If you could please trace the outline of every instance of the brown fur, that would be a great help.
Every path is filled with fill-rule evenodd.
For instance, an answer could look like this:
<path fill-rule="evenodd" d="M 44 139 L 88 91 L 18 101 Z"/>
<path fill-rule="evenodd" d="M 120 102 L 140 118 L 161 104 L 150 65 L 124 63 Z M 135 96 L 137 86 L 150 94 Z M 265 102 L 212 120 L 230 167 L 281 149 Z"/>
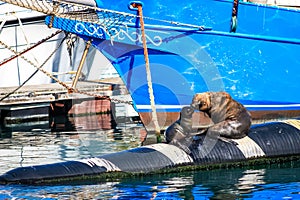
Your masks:
<path fill-rule="evenodd" d="M 251 116 L 250 114 L 243 105 L 233 99 L 228 93 L 224 92 L 207 92 L 203 93 L 199 93 L 194 95 L 191 106 L 201 111 L 205 112 L 211 118 L 214 123 L 214 125 L 208 129 L 207 134 L 210 136 L 215 137 L 222 136 L 228 138 L 236 139 L 241 138 L 246 136 L 251 125 Z"/>

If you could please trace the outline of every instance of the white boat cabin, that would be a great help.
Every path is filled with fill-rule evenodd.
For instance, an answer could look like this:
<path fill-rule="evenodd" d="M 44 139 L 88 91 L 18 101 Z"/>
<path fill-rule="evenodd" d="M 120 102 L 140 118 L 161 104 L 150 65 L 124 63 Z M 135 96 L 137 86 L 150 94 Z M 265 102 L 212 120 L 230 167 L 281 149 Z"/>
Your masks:
<path fill-rule="evenodd" d="M 261 4 L 273 5 L 287 7 L 299 7 L 300 9 L 300 1 L 298 0 L 245 0 L 245 1 Z"/>

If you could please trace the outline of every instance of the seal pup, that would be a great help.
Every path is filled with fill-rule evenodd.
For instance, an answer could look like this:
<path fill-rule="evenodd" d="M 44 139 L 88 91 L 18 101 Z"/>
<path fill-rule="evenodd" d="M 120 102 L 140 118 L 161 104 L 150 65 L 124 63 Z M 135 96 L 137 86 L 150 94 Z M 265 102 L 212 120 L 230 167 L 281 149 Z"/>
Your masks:
<path fill-rule="evenodd" d="M 194 108 L 190 107 L 191 106 L 186 106 L 181 109 L 180 115 L 178 120 L 177 120 L 167 128 L 164 134 L 166 139 L 167 144 L 172 144 L 182 149 L 187 153 L 190 154 L 191 152 L 189 148 L 193 141 L 192 136 L 190 133 L 192 129 L 192 116 L 194 112 Z"/>
<path fill-rule="evenodd" d="M 228 93 L 224 92 L 206 92 L 202 93 L 198 93 L 194 95 L 191 105 L 194 109 L 205 112 L 211 119 L 215 124 L 207 129 L 206 134 L 211 137 L 220 139 L 224 141 L 232 142 L 231 138 L 232 139 L 239 139 L 247 136 L 249 130 L 251 125 L 251 116 L 250 114 L 243 105 L 233 99 Z"/>

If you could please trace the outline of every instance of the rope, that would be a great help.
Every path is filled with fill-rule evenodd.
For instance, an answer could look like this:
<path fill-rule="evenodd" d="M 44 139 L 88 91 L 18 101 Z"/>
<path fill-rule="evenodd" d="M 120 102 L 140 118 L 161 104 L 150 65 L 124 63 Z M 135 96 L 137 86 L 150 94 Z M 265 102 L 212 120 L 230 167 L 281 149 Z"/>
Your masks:
<path fill-rule="evenodd" d="M 136 15 L 124 12 L 120 12 L 112 10 L 100 8 L 98 7 L 90 6 L 78 3 L 69 2 L 61 0 L 60 3 L 68 5 L 68 7 L 73 6 L 79 7 L 83 8 L 80 10 L 87 9 L 91 9 L 99 12 L 108 13 L 112 13 L 116 15 L 122 16 L 126 18 L 126 17 L 130 17 L 132 19 L 128 20 L 131 22 L 133 21 L 132 18 L 141 18 L 141 16 L 136 16 Z M 173 21 L 160 19 L 143 16 L 143 20 L 144 19 L 155 21 L 158 21 L 163 23 L 170 24 L 178 26 L 193 28 L 196 28 L 200 30 L 205 30 L 205 26 L 190 24 Z M 87 22 L 97 23 L 94 18 L 86 21 L 89 21 Z M 58 17 L 63 13 L 60 13 L 56 12 L 56 13 Z M 69 13 L 64 13 L 64 17 L 67 17 L 68 14 Z M 15 0 L 2 0 L 5 1 L 17 1 Z M 132 5 L 134 8 L 134 4 L 137 5 L 137 3 L 132 3 L 131 7 Z M 106 22 L 110 22 L 111 18 L 110 18 L 106 20 L 108 21 Z M 70 15 L 68 17 L 75 18 Z M 79 19 L 77 18 L 76 18 L 77 20 Z M 120 24 L 120 22 L 117 23 Z M 84 21 L 86 20 L 81 20 Z"/>
<path fill-rule="evenodd" d="M 149 61 L 148 52 L 146 41 L 145 30 L 144 26 L 143 15 L 142 6 L 139 4 L 135 4 L 134 7 L 136 6 L 138 9 L 138 11 L 140 19 L 141 28 L 143 45 L 144 52 L 145 66 L 146 66 L 147 80 L 149 95 L 151 107 L 152 112 L 151 112 L 155 130 L 156 137 L 157 139 L 157 143 L 159 143 L 161 142 L 160 129 L 158 122 L 158 120 L 156 110 L 154 96 L 153 91 L 151 74 Z"/>
<path fill-rule="evenodd" d="M 0 44 L 15 54 L 9 58 L 4 60 L 1 62 L 0 63 L 0 67 L 6 63 L 18 57 L 20 57 L 28 63 L 34 67 L 39 71 L 40 71 L 50 78 L 65 88 L 69 91 L 73 91 L 72 92 L 86 95 L 101 99 L 106 99 L 110 100 L 114 102 L 121 103 L 125 103 L 129 105 L 132 105 L 132 102 L 124 100 L 117 99 L 111 98 L 107 96 L 103 96 L 92 93 L 81 91 L 80 91 L 69 86 L 65 83 L 61 81 L 52 74 L 53 73 L 48 72 L 40 67 L 41 66 L 37 66 L 36 64 L 29 60 L 25 57 L 22 55 L 25 53 L 36 47 L 42 43 L 48 40 L 63 31 L 59 30 L 46 38 L 38 42 L 37 43 L 21 52 L 17 52 L 8 45 L 4 43 L 4 42 L 0 40 Z M 1 101 L 6 98 L 8 97 L 4 97 Z M 51 54 L 48 59 L 52 56 Z M 7 95 L 10 96 L 11 94 Z"/>
<path fill-rule="evenodd" d="M 25 40 L 27 45 L 27 49 L 29 47 L 29 43 L 30 44 L 27 36 L 24 29 L 23 24 L 20 18 L 14 13 L 12 15 L 17 18 L 17 19 L 19 23 L 19 25 L 23 34 Z M 36 62 L 38 65 L 38 60 L 36 58 L 33 54 L 31 54 Z"/>
<path fill-rule="evenodd" d="M 19 86 L 17 88 L 10 92 L 0 99 L 0 102 L 7 98 L 11 95 L 13 94 L 21 88 L 33 77 L 34 77 L 35 74 L 40 71 L 40 67 L 41 69 L 49 60 L 54 54 L 61 46 L 62 45 L 64 40 L 66 39 L 64 38 L 57 47 L 50 55 L 38 68 L 39 69 L 35 69 L 37 70 L 30 76 Z"/>
<path fill-rule="evenodd" d="M 66 18 L 79 21 L 88 22 L 100 25 L 105 29 L 109 36 L 113 37 L 115 35 L 116 27 L 121 26 L 126 26 L 126 24 L 131 23 L 137 18 L 140 18 L 140 16 L 124 12 L 120 12 L 82 4 L 78 0 L 78 3 L 60 0 L 56 1 L 48 0 L 33 1 L 35 0 L 1 0 L 4 2 L 23 7 L 46 14 L 47 15 L 52 15 L 52 19 L 49 24 L 52 25 L 51 21 L 52 21 L 54 16 L 62 18 Z M 148 17 L 142 17 L 145 19 L 173 25 L 185 27 L 194 28 L 201 30 L 205 30 L 204 26 L 197 25 L 177 22 L 173 21 L 159 19 Z"/>
<path fill-rule="evenodd" d="M 237 18 L 238 10 L 239 0 L 234 0 L 233 4 L 232 13 L 232 17 L 231 21 L 230 32 L 236 32 L 237 26 Z"/>
<path fill-rule="evenodd" d="M 0 99 L 0 102 L 7 98 L 11 95 L 13 94 L 21 88 L 33 77 L 34 77 L 34 75 L 40 70 L 37 69 L 32 75 L 27 78 L 27 80 L 26 80 L 19 86 L 12 91 L 8 93 L 3 97 Z"/>
<path fill-rule="evenodd" d="M 5 59 L 1 62 L 0 63 L 0 67 L 10 61 L 16 58 L 29 51 L 46 41 L 53 37 L 62 32 L 62 30 L 60 30 L 43 39 L 30 47 L 29 47 L 21 52 L 17 52 L 10 47 L 10 46 L 6 44 L 2 41 L 0 39 L 0 44 L 14 53 L 16 55 L 13 55 L 9 58 Z"/>
<path fill-rule="evenodd" d="M 1 22 L 0 27 L 0 35 L 6 22 L 6 19 L 5 19 Z"/>

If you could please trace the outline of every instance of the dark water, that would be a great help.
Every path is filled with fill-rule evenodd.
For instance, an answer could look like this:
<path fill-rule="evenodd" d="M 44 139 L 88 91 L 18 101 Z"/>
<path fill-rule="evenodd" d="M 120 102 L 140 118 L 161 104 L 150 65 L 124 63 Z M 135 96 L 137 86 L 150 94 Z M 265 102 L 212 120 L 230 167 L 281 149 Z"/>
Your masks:
<path fill-rule="evenodd" d="M 113 180 L 108 180 L 105 182 L 93 182 L 62 185 L 48 186 L 10 185 L 0 185 L 0 199 L 223 199 L 300 199 L 300 160 L 288 163 L 264 166 L 260 166 L 244 168 L 228 169 L 205 171 L 198 171 L 160 175 L 152 175 Z M 76 131 L 72 130 L 55 132 L 50 129 L 35 129 L 24 132 L 20 131 L 2 132 L 0 140 L 0 174 L 17 167 L 58 162 L 70 160 L 75 160 L 119 151 L 139 146 L 145 130 L 138 124 L 132 124 L 124 123 L 113 129 L 104 129 L 89 131 L 80 129 Z"/>

